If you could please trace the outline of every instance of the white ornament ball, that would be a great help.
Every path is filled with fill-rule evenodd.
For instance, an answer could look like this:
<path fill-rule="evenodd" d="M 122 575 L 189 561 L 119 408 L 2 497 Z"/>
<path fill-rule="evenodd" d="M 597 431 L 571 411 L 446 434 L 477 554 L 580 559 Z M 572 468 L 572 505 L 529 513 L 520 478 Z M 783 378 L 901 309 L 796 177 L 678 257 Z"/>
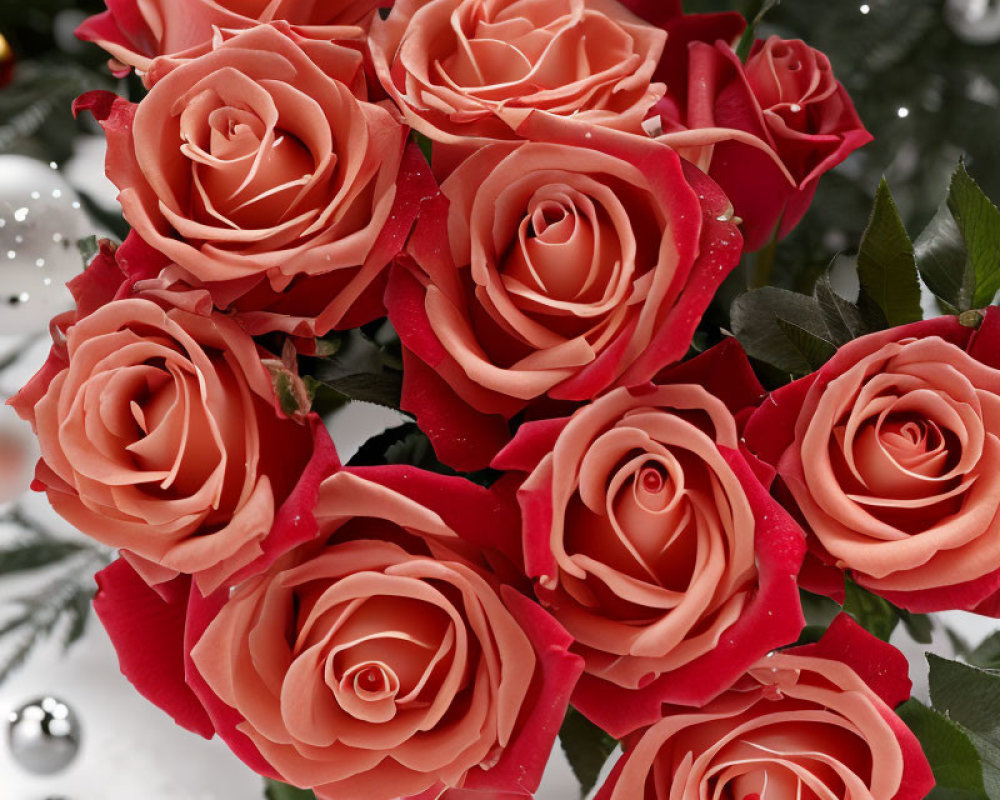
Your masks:
<path fill-rule="evenodd" d="M 944 17 L 958 38 L 969 44 L 980 45 L 988 45 L 1000 42 L 1000 0 L 947 0 L 944 11 Z"/>
<path fill-rule="evenodd" d="M 34 159 L 15 155 L 0 155 L 0 334 L 30 334 L 46 331 L 50 318 L 74 306 L 65 284 L 83 269 L 77 241 L 92 234 L 92 225 L 76 193 L 55 168 Z"/>

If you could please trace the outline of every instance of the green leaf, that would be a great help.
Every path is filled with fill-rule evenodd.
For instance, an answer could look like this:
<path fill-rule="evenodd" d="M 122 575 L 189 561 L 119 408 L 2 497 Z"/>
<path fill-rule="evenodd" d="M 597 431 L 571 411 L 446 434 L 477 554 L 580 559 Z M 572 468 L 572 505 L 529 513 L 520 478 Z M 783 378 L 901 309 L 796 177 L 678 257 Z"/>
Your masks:
<path fill-rule="evenodd" d="M 917 241 L 916 249 L 920 271 L 928 287 L 943 304 L 947 312 L 960 313 L 983 307 L 993 302 L 1000 287 L 1000 212 L 960 163 L 952 177 L 948 197 Z"/>
<path fill-rule="evenodd" d="M 1000 800 L 1000 672 L 985 670 L 928 653 L 930 694 L 933 706 L 964 729 L 978 752 L 983 766 L 983 780 L 987 796 L 993 800 Z"/>
<path fill-rule="evenodd" d="M 315 356 L 321 358 L 328 358 L 336 355 L 341 349 L 343 345 L 343 336 L 337 332 L 333 332 L 325 337 L 315 339 Z"/>
<path fill-rule="evenodd" d="M 42 540 L 27 542 L 0 550 L 0 575 L 4 575 L 36 569 L 54 564 L 79 553 L 87 548 L 75 543 L 50 540 Z"/>
<path fill-rule="evenodd" d="M 889 602 L 859 586 L 851 580 L 847 580 L 845 584 L 846 595 L 843 609 L 852 616 L 863 627 L 875 636 L 888 642 L 900 618 L 896 610 Z"/>
<path fill-rule="evenodd" d="M 84 268 L 88 267 L 100 250 L 99 239 L 95 234 L 78 240 L 76 244 L 80 253 Z"/>
<path fill-rule="evenodd" d="M 760 0 L 756 14 L 748 14 L 748 25 L 739 42 L 736 51 L 737 55 L 741 61 L 745 62 L 752 48 L 755 38 L 757 28 L 767 14 L 775 7 L 780 4 L 781 0 Z"/>
<path fill-rule="evenodd" d="M 803 336 L 796 328 L 816 338 L 829 342 L 829 333 L 824 325 L 817 301 L 813 298 L 794 292 L 774 287 L 765 287 L 744 293 L 735 299 L 731 309 L 731 321 L 733 332 L 749 355 L 790 374 L 806 374 L 814 370 L 810 360 L 803 351 L 815 356 L 819 349 L 811 338 Z"/>
<path fill-rule="evenodd" d="M 315 800 L 315 796 L 312 791 L 300 789 L 292 786 L 268 779 L 265 779 L 265 796 L 266 800 Z"/>
<path fill-rule="evenodd" d="M 875 327 L 892 327 L 921 320 L 920 287 L 913 245 L 906 231 L 884 177 L 877 191 L 874 208 L 858 254 L 858 273 L 861 285 L 858 305 L 866 322 Z"/>
<path fill-rule="evenodd" d="M 296 417 L 308 411 L 301 392 L 301 384 L 296 376 L 288 371 L 283 370 L 272 372 L 272 383 L 282 411 L 290 417 Z"/>
<path fill-rule="evenodd" d="M 341 337 L 341 345 L 332 357 L 310 359 L 307 371 L 312 374 L 305 378 L 306 386 L 311 395 L 322 389 L 334 391 L 343 401 L 354 400 L 373 403 L 399 410 L 402 385 L 402 377 L 398 338 L 389 326 L 379 319 L 373 327 L 374 338 L 358 328 Z"/>
<path fill-rule="evenodd" d="M 428 164 L 432 164 L 432 154 L 433 144 L 431 139 L 425 135 L 417 131 L 413 131 L 413 138 L 426 160 Z"/>
<path fill-rule="evenodd" d="M 978 308 L 991 304 L 1000 290 L 1000 210 L 990 200 L 966 170 L 961 162 L 952 179 L 948 201 L 948 205 L 964 241 L 968 259 L 966 270 L 973 276 L 973 289 L 970 308 Z"/>
<path fill-rule="evenodd" d="M 931 644 L 933 639 L 933 634 L 934 624 L 932 618 L 925 614 L 918 614 L 907 611 L 903 609 L 895 608 L 895 610 L 910 637 L 916 642 L 922 644 Z"/>
<path fill-rule="evenodd" d="M 373 403 L 395 410 L 399 410 L 402 386 L 402 373 L 357 373 L 320 381 L 310 376 L 305 378 L 306 387 L 312 395 L 320 386 L 332 390 L 347 400 Z"/>
<path fill-rule="evenodd" d="M 933 218 L 915 242 L 915 252 L 920 274 L 928 288 L 943 305 L 943 310 L 953 313 L 969 310 L 972 293 L 972 275 L 966 271 L 968 257 L 962 235 L 946 201 L 941 205 Z"/>
<path fill-rule="evenodd" d="M 830 334 L 830 339 L 835 345 L 840 346 L 871 331 L 866 324 L 857 306 L 839 295 L 833 288 L 829 273 L 825 273 L 817 281 L 814 288 L 814 297 L 822 314 L 826 326 Z"/>
<path fill-rule="evenodd" d="M 990 635 L 968 654 L 967 659 L 971 665 L 989 669 L 996 669 L 1000 668 L 1000 630 Z"/>
<path fill-rule="evenodd" d="M 569 763 L 580 785 L 581 797 L 585 797 L 594 786 L 606 761 L 617 746 L 618 742 L 574 709 L 570 707 L 559 733 L 560 741 Z"/>
<path fill-rule="evenodd" d="M 986 800 L 981 759 L 976 749 L 965 732 L 953 721 L 915 699 L 911 699 L 895 710 L 917 737 L 934 773 L 936 785 L 929 796 L 930 800 Z"/>
<path fill-rule="evenodd" d="M 776 320 L 778 326 L 809 366 L 811 371 L 818 369 L 835 355 L 837 349 L 835 345 L 826 339 L 816 335 L 790 321 L 778 316 Z"/>

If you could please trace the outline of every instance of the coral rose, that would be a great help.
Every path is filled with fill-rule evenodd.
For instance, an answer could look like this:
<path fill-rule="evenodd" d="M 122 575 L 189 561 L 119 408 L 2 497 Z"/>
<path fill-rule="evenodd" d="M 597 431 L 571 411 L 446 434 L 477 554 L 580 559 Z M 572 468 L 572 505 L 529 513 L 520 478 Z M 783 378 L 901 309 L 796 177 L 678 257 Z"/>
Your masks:
<path fill-rule="evenodd" d="M 846 345 L 817 372 L 773 393 L 748 424 L 747 445 L 779 472 L 781 494 L 806 523 L 812 549 L 827 570 L 810 569 L 810 581 L 834 596 L 842 596 L 844 570 L 864 587 L 913 612 L 962 609 L 1000 616 L 1000 309 L 990 307 L 978 331 L 965 327 L 954 317 L 943 317 L 865 336 Z"/>
<path fill-rule="evenodd" d="M 269 375 L 253 340 L 233 321 L 204 307 L 198 314 L 131 295 L 126 283 L 122 298 L 111 300 L 123 277 L 108 246 L 98 258 L 72 285 L 81 310 L 55 319 L 55 345 L 45 366 L 10 403 L 36 430 L 41 454 L 34 486 L 45 490 L 54 510 L 86 534 L 119 549 L 150 583 L 161 583 L 181 574 L 193 575 L 200 590 L 211 592 L 237 573 L 265 563 L 280 543 L 269 536 L 276 515 L 296 513 L 296 501 L 305 484 L 317 482 L 333 449 L 318 417 L 307 424 L 289 419 L 279 410 Z"/>
<path fill-rule="evenodd" d="M 76 31 L 77 37 L 96 44 L 109 53 L 119 75 L 131 66 L 144 74 L 157 56 L 177 56 L 204 46 L 211 41 L 217 29 L 243 30 L 274 21 L 287 21 L 290 25 L 303 26 L 305 33 L 332 39 L 361 39 L 378 6 L 391 5 L 391 0 L 326 0 L 317 3 L 298 0 L 280 0 L 276 3 L 262 0 L 105 0 L 108 10 L 85 20 Z"/>
<path fill-rule="evenodd" d="M 909 697 L 910 687 L 904 655 L 867 633 L 845 615 L 835 620 L 819 643 L 777 653 L 756 663 L 735 687 L 695 713 L 679 708 L 628 743 L 628 748 L 595 800 L 695 800 L 707 797 L 762 798 L 775 795 L 815 800 L 922 800 L 934 786 L 933 775 L 918 741 L 892 709 Z"/>
<path fill-rule="evenodd" d="M 172 280 L 209 288 L 217 306 L 241 312 L 244 325 L 254 333 L 277 329 L 311 335 L 364 323 L 380 315 L 385 265 L 400 250 L 416 212 L 415 190 L 404 176 L 396 189 L 407 133 L 390 110 L 363 100 L 364 75 L 361 53 L 329 42 L 309 41 L 307 54 L 286 25 L 263 25 L 230 38 L 221 37 L 213 50 L 191 61 L 159 60 L 154 67 L 155 85 L 138 105 L 102 92 L 87 94 L 77 104 L 98 116 L 108 136 L 107 172 L 119 188 L 123 214 L 141 238 L 175 264 L 167 273 Z M 409 164 L 421 158 L 414 145 Z"/>
<path fill-rule="evenodd" d="M 669 71 L 659 73 L 672 89 L 658 107 L 665 134 L 661 141 L 683 145 L 683 152 L 702 167 L 730 197 L 737 215 L 743 219 L 742 230 L 747 251 L 757 250 L 776 236 L 782 238 L 798 223 L 810 205 L 821 176 L 872 139 L 861 122 L 844 87 L 836 79 L 827 56 L 798 40 L 786 40 L 775 36 L 756 42 L 745 65 L 741 64 L 728 41 L 692 41 L 685 60 L 671 59 Z M 720 31 L 710 28 L 699 35 L 716 36 Z"/>
<path fill-rule="evenodd" d="M 507 419 L 550 400 L 587 401 L 609 387 L 646 381 L 661 368 L 685 356 L 695 328 L 718 285 L 737 262 L 742 244 L 727 199 L 704 175 L 686 165 L 670 149 L 640 137 L 566 123 L 535 114 L 518 130 L 540 141 L 487 146 L 468 159 L 442 184 L 438 206 L 422 215 L 407 250 L 412 257 L 393 268 L 385 303 L 406 349 L 402 404 L 416 415 L 443 461 L 463 470 L 482 467 L 509 438 Z"/>
<path fill-rule="evenodd" d="M 369 40 L 376 71 L 388 94 L 396 101 L 410 125 L 436 142 L 472 149 L 495 141 L 516 138 L 509 117 L 533 109 L 583 122 L 641 133 L 641 122 L 665 88 L 650 81 L 663 49 L 667 34 L 632 14 L 615 0 L 399 0 L 386 20 L 373 22 Z"/>
<path fill-rule="evenodd" d="M 322 484 L 315 510 L 318 538 L 288 553 L 267 571 L 243 583 L 230 595 L 174 601 L 149 592 L 119 562 L 102 575 L 95 605 L 123 659 L 123 669 L 147 695 L 201 733 L 217 732 L 245 762 L 262 774 L 314 790 L 318 797 L 333 800 L 393 800 L 399 797 L 436 798 L 451 787 L 470 791 L 455 796 L 506 797 L 530 795 L 537 787 L 581 667 L 579 658 L 568 653 L 569 637 L 540 607 L 499 582 L 486 568 L 482 549 L 491 547 L 506 527 L 516 530 L 516 517 L 490 492 L 467 481 L 404 467 L 378 467 L 338 471 Z M 136 658 L 153 635 L 137 621 L 143 617 L 171 620 L 173 658 L 145 670 Z"/>
<path fill-rule="evenodd" d="M 803 532 L 769 495 L 739 453 L 739 428 L 734 414 L 744 416 L 764 394 L 738 344 L 731 340 L 664 376 L 665 384 L 614 390 L 565 419 L 526 423 L 494 463 L 494 467 L 530 472 L 517 493 L 522 508 L 525 572 L 536 581 L 536 596 L 576 640 L 572 650 L 584 656 L 587 669 L 572 700 L 579 710 L 617 738 L 660 718 L 663 703 L 700 706 L 728 687 L 745 669 L 772 649 L 795 641 L 803 625 L 796 577 L 805 549 Z M 726 403 L 708 391 L 718 385 Z"/>

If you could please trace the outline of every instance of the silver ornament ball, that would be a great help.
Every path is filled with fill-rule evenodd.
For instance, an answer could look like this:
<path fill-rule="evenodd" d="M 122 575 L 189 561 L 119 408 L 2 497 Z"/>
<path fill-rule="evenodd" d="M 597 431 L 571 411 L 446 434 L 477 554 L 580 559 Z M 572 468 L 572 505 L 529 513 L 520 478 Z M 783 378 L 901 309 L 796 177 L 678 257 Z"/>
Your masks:
<path fill-rule="evenodd" d="M 77 242 L 92 233 L 92 225 L 77 194 L 55 168 L 34 159 L 16 155 L 0 155 L 0 334 L 40 333 L 46 330 L 51 317 L 72 307 L 72 298 L 64 284 L 83 269 Z"/>
<path fill-rule="evenodd" d="M 61 772 L 71 765 L 78 754 L 81 742 L 81 731 L 79 722 L 74 712 L 65 702 L 47 695 L 29 702 L 9 714 L 8 742 L 13 760 L 25 770 L 36 775 L 51 775 Z"/>
<path fill-rule="evenodd" d="M 1000 41 L 1000 0 L 947 0 L 944 9 L 945 19 L 958 38 L 967 43 L 977 45 L 989 45 Z"/>

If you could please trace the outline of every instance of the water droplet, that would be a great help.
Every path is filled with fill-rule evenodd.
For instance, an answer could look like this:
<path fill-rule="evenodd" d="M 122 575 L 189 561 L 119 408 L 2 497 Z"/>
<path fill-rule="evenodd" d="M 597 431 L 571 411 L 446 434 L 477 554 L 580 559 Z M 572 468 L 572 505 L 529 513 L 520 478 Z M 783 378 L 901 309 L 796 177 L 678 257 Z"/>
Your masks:
<path fill-rule="evenodd" d="M 902 106 L 897 109 L 897 116 L 901 119 L 908 117 L 910 112 L 908 108 Z"/>
<path fill-rule="evenodd" d="M 25 238 L 21 235 L 17 235 L 16 237 L 15 235 L 15 243 L 18 244 L 23 244 Z"/>
<path fill-rule="evenodd" d="M 21 207 L 14 212 L 14 219 L 18 222 L 24 222 L 27 217 L 29 213 L 29 209 L 26 207 Z"/>
<path fill-rule="evenodd" d="M 12 250 L 8 250 L 10 251 L 7 251 L 7 255 L 8 259 L 13 260 L 16 258 L 16 252 Z"/>
<path fill-rule="evenodd" d="M 60 233 L 55 233 L 52 238 L 54 243 L 58 243 L 57 244 L 62 242 L 64 238 L 62 234 Z"/>
<path fill-rule="evenodd" d="M 54 189 L 52 192 L 52 197 L 56 199 L 62 198 L 61 197 L 63 192 L 59 189 Z"/>
<path fill-rule="evenodd" d="M 41 193 L 38 191 L 33 191 L 30 195 L 31 199 L 37 200 L 41 198 Z"/>
<path fill-rule="evenodd" d="M 862 15 L 866 15 L 870 13 L 871 9 L 868 4 L 862 4 L 859 9 Z"/>
<path fill-rule="evenodd" d="M 27 303 L 30 299 L 30 294 L 26 292 L 22 292 L 18 297 L 19 303 Z"/>
<path fill-rule="evenodd" d="M 36 267 L 41 268 L 45 267 L 45 260 L 42 258 L 38 258 L 35 262 Z"/>
<path fill-rule="evenodd" d="M 72 208 L 75 209 L 80 209 L 81 205 L 79 201 L 74 201 L 72 204 Z"/>
<path fill-rule="evenodd" d="M 50 278 L 47 278 L 43 279 L 43 284 L 46 286 L 50 286 L 52 283 L 52 279 Z"/>
<path fill-rule="evenodd" d="M 791 104 L 790 109 L 793 113 L 798 113 L 802 111 L 802 106 L 798 104 Z"/>

